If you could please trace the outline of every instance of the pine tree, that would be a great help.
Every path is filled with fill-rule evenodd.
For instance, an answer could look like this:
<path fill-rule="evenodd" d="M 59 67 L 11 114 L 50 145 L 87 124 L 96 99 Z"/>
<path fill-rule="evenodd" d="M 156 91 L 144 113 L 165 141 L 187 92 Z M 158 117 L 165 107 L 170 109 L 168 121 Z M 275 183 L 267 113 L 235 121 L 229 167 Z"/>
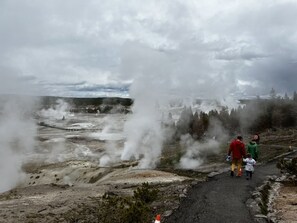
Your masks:
<path fill-rule="evenodd" d="M 270 92 L 270 97 L 271 99 L 275 99 L 276 97 L 276 92 L 274 88 L 272 88 Z"/>
<path fill-rule="evenodd" d="M 297 102 L 297 94 L 295 90 L 293 96 L 293 101 Z"/>

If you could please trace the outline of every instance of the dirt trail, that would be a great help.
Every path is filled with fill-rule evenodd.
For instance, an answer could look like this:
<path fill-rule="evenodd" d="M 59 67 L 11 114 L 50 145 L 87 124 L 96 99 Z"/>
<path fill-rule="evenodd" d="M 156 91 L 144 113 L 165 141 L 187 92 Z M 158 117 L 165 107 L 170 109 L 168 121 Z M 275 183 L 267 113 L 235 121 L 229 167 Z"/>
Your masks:
<path fill-rule="evenodd" d="M 164 221 L 167 223 L 174 223 L 178 222 L 189 223 L 197 222 L 228 223 L 248 223 L 255 222 L 246 205 L 246 201 L 251 197 L 251 192 L 255 190 L 255 188 L 261 185 L 268 175 L 279 175 L 280 171 L 276 167 L 276 163 L 272 162 L 267 164 L 256 167 L 252 180 L 246 180 L 245 177 L 230 177 L 230 172 L 224 173 L 211 178 L 208 182 L 200 183 L 192 187 L 192 188 L 189 192 L 187 197 L 181 201 L 180 207 L 170 216 Z"/>

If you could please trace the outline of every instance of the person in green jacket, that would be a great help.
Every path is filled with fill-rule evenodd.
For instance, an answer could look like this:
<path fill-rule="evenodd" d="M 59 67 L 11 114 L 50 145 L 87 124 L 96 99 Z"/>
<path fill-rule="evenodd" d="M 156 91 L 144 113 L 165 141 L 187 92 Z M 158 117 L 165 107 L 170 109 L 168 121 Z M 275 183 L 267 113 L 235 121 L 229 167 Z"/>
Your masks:
<path fill-rule="evenodd" d="M 250 153 L 253 159 L 256 160 L 258 159 L 258 154 L 259 152 L 258 148 L 258 144 L 257 144 L 255 139 L 254 139 L 248 143 L 247 148 L 247 152 Z"/>

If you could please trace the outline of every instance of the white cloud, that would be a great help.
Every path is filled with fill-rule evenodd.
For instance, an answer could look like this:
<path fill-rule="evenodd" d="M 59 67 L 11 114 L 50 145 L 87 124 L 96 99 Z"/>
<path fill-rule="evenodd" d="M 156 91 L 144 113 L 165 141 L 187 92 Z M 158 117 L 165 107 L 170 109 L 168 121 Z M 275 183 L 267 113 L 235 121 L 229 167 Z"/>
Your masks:
<path fill-rule="evenodd" d="M 293 83 L 297 77 L 294 72 L 297 58 L 296 1 L 268 0 L 258 1 L 254 0 L 228 1 L 210 0 L 206 1 L 176 0 L 168 0 L 143 2 L 139 0 L 126 1 L 114 0 L 85 1 L 81 0 L 52 1 L 2 0 L 0 6 L 0 76 L 4 75 L 8 67 L 21 76 L 31 76 L 36 78 L 32 81 L 48 90 L 40 94 L 70 94 L 68 87 L 61 87 L 70 83 L 85 82 L 85 85 L 110 85 L 126 83 L 136 79 L 141 81 L 133 70 L 139 72 L 143 67 L 152 66 L 146 76 L 152 76 L 148 80 L 156 79 L 152 84 L 165 89 L 164 85 L 174 94 L 181 94 L 223 96 L 240 91 L 249 94 L 257 94 L 269 91 L 272 86 L 277 90 L 291 92 L 295 90 Z M 238 88 L 234 87 L 237 79 L 259 83 L 251 90 L 242 86 Z M 126 64 L 127 60 L 126 56 L 132 52 L 137 54 L 134 63 Z M 60 83 L 59 90 L 49 87 L 51 83 Z M 163 61 L 160 63 L 155 60 L 154 55 Z M 148 52 L 150 56 L 141 56 Z M 161 76 L 158 84 L 157 75 Z"/>

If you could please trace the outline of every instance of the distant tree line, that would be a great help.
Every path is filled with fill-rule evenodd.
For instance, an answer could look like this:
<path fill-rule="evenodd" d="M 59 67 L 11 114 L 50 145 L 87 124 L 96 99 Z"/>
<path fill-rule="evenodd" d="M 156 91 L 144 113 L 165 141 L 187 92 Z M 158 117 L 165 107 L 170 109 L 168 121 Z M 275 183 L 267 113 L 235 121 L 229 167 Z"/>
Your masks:
<path fill-rule="evenodd" d="M 208 113 L 202 112 L 195 112 L 193 115 L 192 109 L 188 107 L 183 110 L 179 120 L 176 125 L 177 136 L 188 133 L 197 139 L 201 139 L 207 133 L 212 122 L 214 121 L 223 127 L 230 134 L 235 134 L 239 132 L 244 133 L 251 133 L 260 132 L 269 129 L 297 127 L 297 94 L 295 91 L 292 100 L 288 96 L 282 97 L 276 97 L 275 95 L 269 99 L 263 99 L 259 98 L 252 100 L 248 100 L 242 101 L 243 105 L 238 107 L 239 108 L 229 110 L 228 107 L 222 107 L 221 110 L 212 110 Z"/>
<path fill-rule="evenodd" d="M 104 113 L 128 113 L 130 112 L 130 108 L 133 104 L 133 100 L 129 98 L 111 97 L 89 98 L 83 98 L 65 97 L 43 96 L 44 97 L 40 97 L 40 108 L 38 109 L 47 109 L 52 107 L 57 104 L 58 100 L 62 100 L 70 105 L 70 110 L 71 112 L 80 113 L 78 112 L 87 113 L 99 113 L 97 112 Z"/>
<path fill-rule="evenodd" d="M 72 105 L 73 106 L 79 107 L 84 106 L 98 106 L 103 104 L 110 105 L 117 105 L 130 106 L 133 104 L 133 100 L 129 98 L 111 97 L 107 97 L 89 98 L 85 98 L 65 97 L 43 96 L 41 97 L 40 98 L 40 105 L 43 107 L 51 107 L 51 106 L 56 104 L 58 99 L 60 99 Z"/>

